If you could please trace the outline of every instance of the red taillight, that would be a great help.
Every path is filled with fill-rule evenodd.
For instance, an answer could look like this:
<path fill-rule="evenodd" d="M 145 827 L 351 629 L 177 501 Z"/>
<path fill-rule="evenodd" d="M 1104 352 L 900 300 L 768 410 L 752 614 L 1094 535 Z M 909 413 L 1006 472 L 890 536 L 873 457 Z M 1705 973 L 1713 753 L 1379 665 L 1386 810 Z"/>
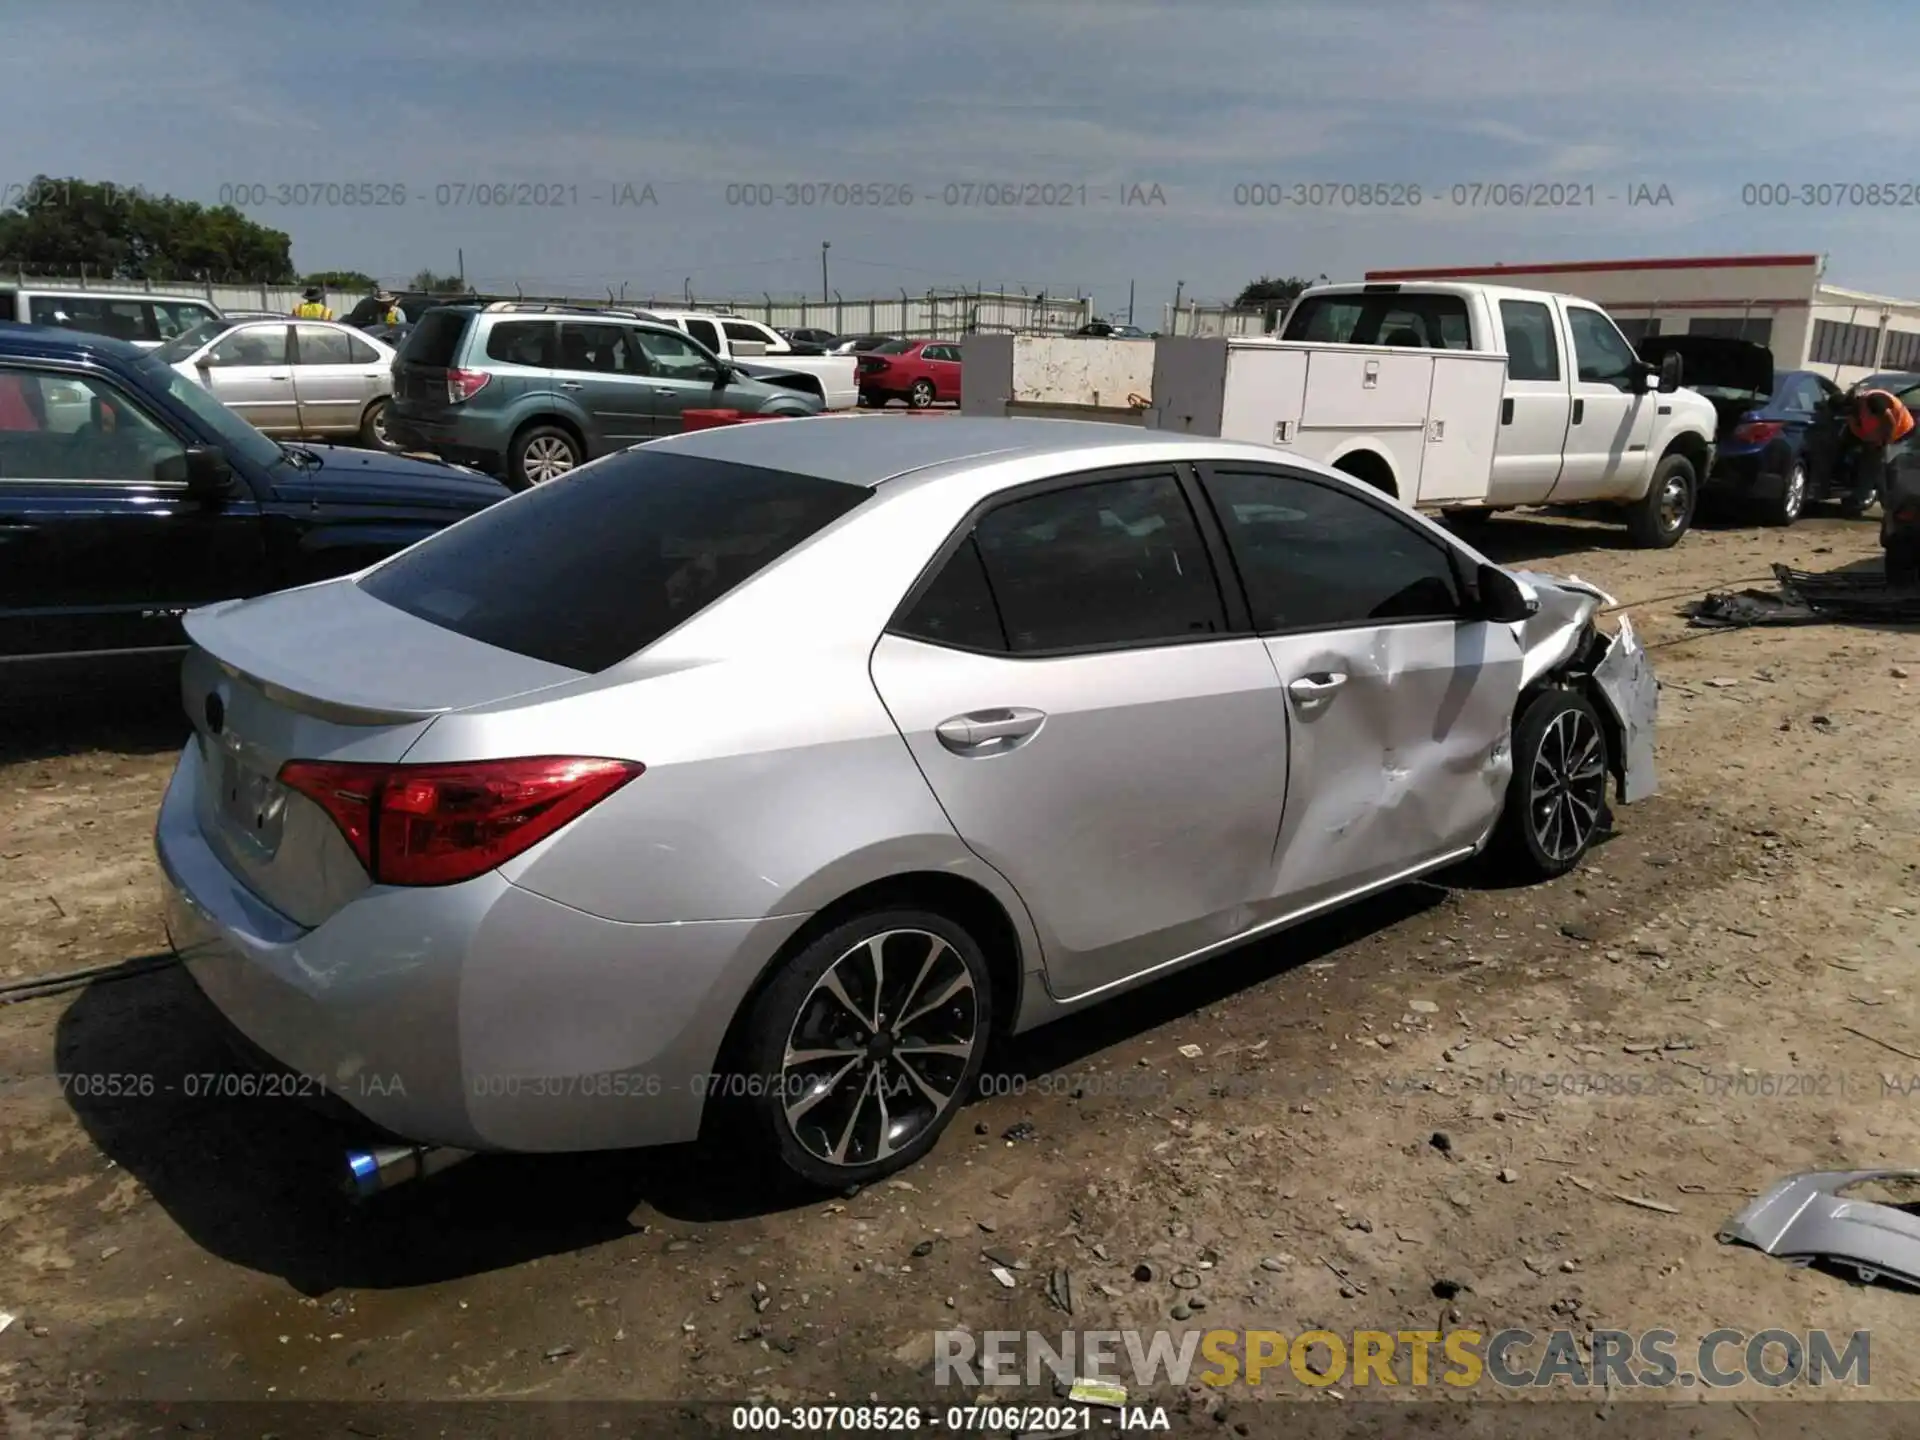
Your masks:
<path fill-rule="evenodd" d="M 876 357 L 867 357 L 862 359 L 860 366 L 861 370 L 870 373 L 875 373 L 890 368 L 890 361 L 884 358 Z"/>
<path fill-rule="evenodd" d="M 491 373 L 456 369 L 450 369 L 447 373 L 447 398 L 449 403 L 461 403 L 470 399 L 482 389 L 492 378 Z"/>
<path fill-rule="evenodd" d="M 637 762 L 575 757 L 534 757 L 452 764 L 398 765 L 289 761 L 279 771 L 279 782 L 317 803 L 329 814 L 375 883 L 402 886 L 441 886 L 474 878 L 524 852 L 645 771 Z"/>
<path fill-rule="evenodd" d="M 1785 428 L 1783 423 L 1766 421 L 1749 421 L 1741 424 L 1735 429 L 1732 437 L 1735 442 L 1745 444 L 1760 444 L 1769 442 L 1779 436 Z"/>
<path fill-rule="evenodd" d="M 1905 524 L 1920 521 L 1920 508 L 1910 507 L 1903 507 L 1895 512 L 1891 519 L 1896 523 Z"/>

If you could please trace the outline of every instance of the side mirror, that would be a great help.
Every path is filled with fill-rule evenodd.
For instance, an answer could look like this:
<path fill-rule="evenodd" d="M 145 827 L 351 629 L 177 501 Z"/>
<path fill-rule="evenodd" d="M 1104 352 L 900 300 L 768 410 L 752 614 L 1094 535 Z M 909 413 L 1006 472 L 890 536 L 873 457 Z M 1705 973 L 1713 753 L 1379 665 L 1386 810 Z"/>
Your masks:
<path fill-rule="evenodd" d="M 1659 369 L 1659 393 L 1672 393 L 1681 387 L 1683 376 L 1682 358 L 1678 353 L 1670 352 L 1663 356 Z"/>
<path fill-rule="evenodd" d="M 724 363 L 717 363 L 712 368 L 712 383 L 718 388 L 724 388 L 741 373 Z"/>
<path fill-rule="evenodd" d="M 180 456 L 169 457 L 156 465 L 156 477 L 163 480 L 184 481 L 190 495 L 202 499 L 211 499 L 226 495 L 232 476 L 231 464 L 224 452 L 214 446 L 195 446 L 189 448 Z"/>
<path fill-rule="evenodd" d="M 1480 618 L 1497 623 L 1512 623 L 1526 620 L 1538 612 L 1539 600 L 1529 593 L 1515 577 L 1500 567 L 1484 563 L 1477 572 L 1476 579 L 1480 602 Z"/>

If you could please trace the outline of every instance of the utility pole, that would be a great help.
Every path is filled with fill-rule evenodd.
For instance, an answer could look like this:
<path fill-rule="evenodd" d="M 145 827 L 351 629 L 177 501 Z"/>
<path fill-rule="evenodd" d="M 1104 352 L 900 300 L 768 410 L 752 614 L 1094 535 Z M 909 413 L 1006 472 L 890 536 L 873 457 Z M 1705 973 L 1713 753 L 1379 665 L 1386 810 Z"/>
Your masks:
<path fill-rule="evenodd" d="M 1129 280 L 1129 298 L 1127 312 L 1127 323 L 1131 326 L 1135 320 L 1134 309 L 1135 281 Z"/>
<path fill-rule="evenodd" d="M 830 303 L 830 294 L 828 278 L 828 251 L 830 247 L 830 241 L 823 241 L 821 245 L 822 285 L 822 296 L 823 304 Z"/>
<path fill-rule="evenodd" d="M 464 248 L 457 248 L 457 269 L 461 290 L 465 292 Z"/>
<path fill-rule="evenodd" d="M 1179 310 L 1182 294 L 1184 287 L 1184 280 L 1176 280 L 1176 290 L 1173 302 L 1169 328 L 1169 333 L 1178 336 Z"/>

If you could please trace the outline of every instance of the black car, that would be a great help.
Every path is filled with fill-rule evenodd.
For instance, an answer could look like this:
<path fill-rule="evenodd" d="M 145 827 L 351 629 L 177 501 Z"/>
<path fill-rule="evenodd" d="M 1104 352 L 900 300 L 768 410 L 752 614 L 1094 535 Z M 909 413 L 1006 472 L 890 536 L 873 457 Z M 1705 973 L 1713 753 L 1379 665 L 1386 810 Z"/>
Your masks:
<path fill-rule="evenodd" d="M 796 354 L 828 354 L 841 342 L 841 338 L 829 330 L 817 327 L 780 328 L 777 332 L 794 345 Z"/>
<path fill-rule="evenodd" d="M 52 327 L 0 326 L 0 615 L 0 697 L 65 674 L 66 664 L 168 656 L 186 647 L 180 616 L 192 607 L 349 574 L 509 495 L 501 483 L 461 467 L 356 449 L 273 441 L 158 358 L 124 342 Z"/>
<path fill-rule="evenodd" d="M 386 326 L 385 315 L 389 308 L 399 308 L 408 324 L 417 323 L 427 309 L 450 304 L 465 304 L 505 297 L 483 297 L 476 294 L 452 294 L 398 291 L 391 306 L 380 303 L 374 295 L 363 298 L 340 320 L 344 323 L 366 331 Z"/>

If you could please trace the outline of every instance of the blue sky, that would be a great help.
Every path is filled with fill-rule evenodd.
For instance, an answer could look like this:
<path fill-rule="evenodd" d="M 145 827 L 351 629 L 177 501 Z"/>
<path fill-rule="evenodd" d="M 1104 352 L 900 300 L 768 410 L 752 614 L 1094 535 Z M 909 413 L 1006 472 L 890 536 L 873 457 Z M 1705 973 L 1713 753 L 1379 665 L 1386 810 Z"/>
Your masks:
<path fill-rule="evenodd" d="M 627 295 L 819 297 L 821 241 L 828 241 L 830 286 L 847 298 L 978 283 L 1091 294 L 1118 311 L 1135 281 L 1139 319 L 1153 322 L 1178 282 L 1200 299 L 1226 297 L 1260 273 L 1354 278 L 1371 266 L 1785 251 L 1826 252 L 1835 284 L 1920 296 L 1920 98 L 1903 63 L 1878 68 L 1848 59 L 1842 43 L 1863 35 L 1889 57 L 1920 50 L 1920 7 L 1606 3 L 1575 6 L 1516 1 L 964 0 L 933 6 L 874 0 L 377 3 L 302 5 L 15 0 L 0 53 L 0 185 L 42 173 L 111 180 L 213 202 L 225 186 L 373 181 L 405 188 L 404 207 L 249 205 L 249 214 L 290 233 L 300 268 L 359 268 L 391 280 L 457 263 L 482 287 Z M 1236 205 L 1237 185 L 1417 183 L 1423 204 L 1378 209 Z M 1759 209 L 1743 204 L 1742 185 L 1872 180 L 1908 185 L 1911 206 Z M 728 205 L 728 184 L 890 186 L 914 193 L 908 208 Z M 1457 207 L 1433 197 L 1474 182 L 1594 186 L 1595 206 L 1573 210 Z M 1088 203 L 1046 208 L 949 205 L 966 185 L 1086 186 Z M 454 203 L 460 186 L 542 183 L 578 203 L 496 209 Z M 1669 205 L 1628 206 L 1637 185 L 1668 189 Z"/>

